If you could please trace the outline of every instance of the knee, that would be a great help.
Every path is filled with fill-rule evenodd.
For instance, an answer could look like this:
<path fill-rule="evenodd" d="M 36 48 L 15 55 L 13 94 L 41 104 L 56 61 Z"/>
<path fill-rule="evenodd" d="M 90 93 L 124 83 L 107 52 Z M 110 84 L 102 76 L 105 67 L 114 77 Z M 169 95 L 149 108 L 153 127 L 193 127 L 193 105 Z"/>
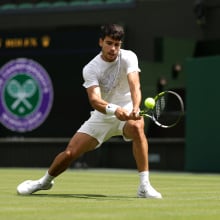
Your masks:
<path fill-rule="evenodd" d="M 73 152 L 71 150 L 67 149 L 66 148 L 65 152 L 64 152 L 67 159 L 72 159 L 74 156 Z"/>
<path fill-rule="evenodd" d="M 66 150 L 68 149 L 65 150 L 59 154 L 60 156 L 61 158 L 62 156 L 62 160 L 67 162 L 70 163 L 74 160 L 74 156 L 72 152 L 70 151 L 72 150 Z"/>
<path fill-rule="evenodd" d="M 137 137 L 143 134 L 144 132 L 144 123 L 141 121 L 135 121 L 132 125 L 131 129 L 132 129 L 133 136 L 136 137 Z"/>
<path fill-rule="evenodd" d="M 68 145 L 65 151 L 64 150 L 65 158 L 70 161 L 77 159 L 79 156 L 77 152 L 74 148 L 72 148 Z"/>

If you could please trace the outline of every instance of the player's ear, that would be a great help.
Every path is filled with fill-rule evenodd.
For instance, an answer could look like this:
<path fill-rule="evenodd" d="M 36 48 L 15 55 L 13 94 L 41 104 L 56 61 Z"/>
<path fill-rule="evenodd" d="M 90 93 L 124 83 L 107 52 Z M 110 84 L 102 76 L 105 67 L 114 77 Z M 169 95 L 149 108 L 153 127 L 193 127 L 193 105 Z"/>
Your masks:
<path fill-rule="evenodd" d="M 99 38 L 99 46 L 102 47 L 103 45 L 103 39 L 101 38 Z"/>

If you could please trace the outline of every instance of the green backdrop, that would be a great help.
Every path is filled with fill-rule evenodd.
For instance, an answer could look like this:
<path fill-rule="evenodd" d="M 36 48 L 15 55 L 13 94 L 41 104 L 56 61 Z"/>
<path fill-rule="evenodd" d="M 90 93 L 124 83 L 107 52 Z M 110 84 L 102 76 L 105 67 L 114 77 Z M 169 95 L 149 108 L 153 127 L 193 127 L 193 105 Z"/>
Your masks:
<path fill-rule="evenodd" d="M 186 160 L 185 164 L 188 171 L 215 172 L 220 172 L 220 99 L 220 56 L 216 56 L 214 57 L 207 57 L 192 59 L 188 59 L 186 62 L 187 85 L 186 89 L 187 93 L 186 98 L 186 154 L 185 156 Z"/>

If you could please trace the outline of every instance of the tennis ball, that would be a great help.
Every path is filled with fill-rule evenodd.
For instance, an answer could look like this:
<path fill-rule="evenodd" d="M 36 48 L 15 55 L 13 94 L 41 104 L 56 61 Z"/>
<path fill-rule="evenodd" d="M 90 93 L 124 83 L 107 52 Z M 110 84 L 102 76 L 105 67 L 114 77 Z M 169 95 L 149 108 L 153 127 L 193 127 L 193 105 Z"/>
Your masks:
<path fill-rule="evenodd" d="M 153 98 L 149 97 L 150 98 L 146 98 L 144 102 L 144 104 L 147 108 L 152 109 L 154 108 L 155 104 L 155 100 Z"/>

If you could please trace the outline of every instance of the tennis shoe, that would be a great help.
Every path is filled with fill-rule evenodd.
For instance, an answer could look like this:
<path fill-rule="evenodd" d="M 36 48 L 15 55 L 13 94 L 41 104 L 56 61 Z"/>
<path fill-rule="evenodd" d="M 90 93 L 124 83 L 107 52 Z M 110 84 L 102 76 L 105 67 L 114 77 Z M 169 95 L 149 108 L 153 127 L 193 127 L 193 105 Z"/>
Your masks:
<path fill-rule="evenodd" d="M 140 198 L 149 198 L 162 199 L 162 197 L 161 193 L 157 192 L 150 184 L 145 184 L 147 185 L 140 185 L 138 189 L 137 196 Z"/>
<path fill-rule="evenodd" d="M 54 184 L 54 181 L 47 183 L 49 184 L 44 184 L 44 185 L 38 180 L 27 180 L 23 182 L 17 186 L 17 193 L 21 195 L 29 195 L 36 192 L 40 190 L 47 190 L 51 189 Z"/>

